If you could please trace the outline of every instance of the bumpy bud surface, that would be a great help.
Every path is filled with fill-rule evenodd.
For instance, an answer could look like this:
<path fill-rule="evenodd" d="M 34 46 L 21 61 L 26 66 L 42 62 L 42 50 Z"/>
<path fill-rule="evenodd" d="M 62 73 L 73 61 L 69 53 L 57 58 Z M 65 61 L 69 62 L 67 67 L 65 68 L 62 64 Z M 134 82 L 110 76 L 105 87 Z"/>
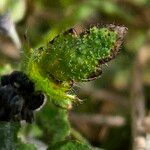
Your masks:
<path fill-rule="evenodd" d="M 117 26 L 109 25 L 111 26 L 101 28 L 95 27 L 90 28 L 90 29 L 78 35 L 77 35 L 73 32 L 67 31 L 61 34 L 55 38 L 50 42 L 49 42 L 47 46 L 42 48 L 42 49 L 37 50 L 36 57 L 39 62 L 39 65 L 42 71 L 50 76 L 55 77 L 55 79 L 63 81 L 71 81 L 71 80 L 79 82 L 79 81 L 83 81 L 91 78 L 91 74 L 93 78 L 94 77 L 93 73 L 95 73 L 95 77 L 96 76 L 100 75 L 97 73 L 98 68 L 100 68 L 101 64 L 113 58 L 113 54 L 118 52 L 119 47 L 122 41 L 123 36 L 126 30 L 126 28 Z M 115 45 L 119 42 L 117 41 L 120 41 L 118 46 Z M 40 59 L 37 58 L 40 56 Z"/>
<path fill-rule="evenodd" d="M 25 70 L 24 70 L 34 82 L 36 89 L 42 91 L 50 97 L 49 99 L 59 105 L 66 108 L 70 108 L 71 101 L 77 99 L 75 95 L 69 95 L 67 92 L 70 88 L 72 82 L 81 82 L 91 80 L 96 78 L 100 76 L 101 72 L 101 66 L 112 59 L 118 54 L 119 48 L 123 40 L 125 34 L 128 28 L 121 26 L 110 25 L 105 27 L 97 27 L 95 26 L 85 31 L 78 34 L 72 29 L 66 31 L 62 33 L 57 36 L 51 41 L 44 46 L 37 49 L 31 50 L 31 53 L 29 57 L 27 57 Z"/>

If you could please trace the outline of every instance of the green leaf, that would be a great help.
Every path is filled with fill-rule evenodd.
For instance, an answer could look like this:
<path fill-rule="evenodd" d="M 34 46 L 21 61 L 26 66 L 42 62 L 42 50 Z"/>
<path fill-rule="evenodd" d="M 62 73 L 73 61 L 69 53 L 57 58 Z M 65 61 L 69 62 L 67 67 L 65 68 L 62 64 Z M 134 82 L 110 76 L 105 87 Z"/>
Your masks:
<path fill-rule="evenodd" d="M 40 90 L 46 93 L 53 102 L 62 107 L 69 109 L 72 101 L 78 99 L 73 95 L 69 95 L 68 90 L 70 89 L 70 85 L 73 81 L 78 82 L 87 81 L 99 77 L 101 73 L 101 67 L 105 62 L 109 61 L 115 57 L 118 52 L 124 36 L 126 32 L 126 28 L 124 27 L 111 25 L 109 26 L 100 28 L 98 27 L 93 27 L 86 31 L 78 35 L 75 30 L 71 29 L 61 34 L 56 37 L 45 46 L 39 48 L 31 51 L 30 57 L 26 57 L 27 59 L 23 58 L 25 66 L 24 70 L 35 83 L 37 90 Z"/>
<path fill-rule="evenodd" d="M 9 12 L 9 15 L 10 13 L 12 19 L 14 22 L 18 22 L 25 16 L 26 8 L 26 4 L 24 0 L 3 0 L 3 6 L 0 2 L 0 11 L 2 8 L 2 12 L 1 12 L 2 14 L 8 12 Z"/>
<path fill-rule="evenodd" d="M 52 104 L 48 103 L 41 111 L 37 116 L 40 119 L 36 119 L 38 120 L 38 124 L 43 130 L 44 128 L 44 133 L 43 135 L 46 139 L 47 137 L 47 135 L 51 135 L 48 140 L 49 142 L 49 143 L 53 144 L 57 142 L 59 142 L 65 140 L 66 137 L 69 136 L 70 132 L 70 127 L 68 119 L 68 114 L 67 110 L 63 109 Z"/>
<path fill-rule="evenodd" d="M 51 146 L 47 149 L 49 150 L 53 149 L 54 150 L 92 150 L 92 149 L 89 145 L 83 144 L 78 141 L 64 141 L 62 142 L 57 143 L 53 146 Z"/>
<path fill-rule="evenodd" d="M 11 150 L 9 149 L 14 150 L 36 150 L 35 146 L 31 144 L 27 144 L 22 142 L 18 137 L 18 131 L 20 127 L 20 124 L 19 123 L 11 122 L 0 122 L 0 149 Z"/>
<path fill-rule="evenodd" d="M 78 82 L 85 81 L 94 77 L 100 76 L 101 72 L 100 68 L 102 63 L 103 62 L 108 61 L 112 59 L 114 54 L 118 52 L 118 45 L 116 49 L 116 43 L 118 42 L 118 37 L 120 37 L 121 32 L 125 32 L 125 27 L 112 26 L 110 27 L 106 27 L 100 28 L 94 27 L 87 31 L 79 35 L 77 35 L 73 29 L 59 35 L 47 44 L 47 46 L 41 48 L 34 51 L 34 59 L 37 63 L 42 73 L 48 75 L 48 76 L 56 79 L 57 80 L 69 82 L 73 80 L 74 81 Z M 121 41 L 123 37 L 124 33 L 121 38 L 119 41 Z"/>
<path fill-rule="evenodd" d="M 9 13 L 11 17 L 14 22 L 18 22 L 25 16 L 26 10 L 26 2 L 23 0 L 1 0 L 0 3 L 0 14 L 4 14 L 8 12 L 9 12 Z"/>

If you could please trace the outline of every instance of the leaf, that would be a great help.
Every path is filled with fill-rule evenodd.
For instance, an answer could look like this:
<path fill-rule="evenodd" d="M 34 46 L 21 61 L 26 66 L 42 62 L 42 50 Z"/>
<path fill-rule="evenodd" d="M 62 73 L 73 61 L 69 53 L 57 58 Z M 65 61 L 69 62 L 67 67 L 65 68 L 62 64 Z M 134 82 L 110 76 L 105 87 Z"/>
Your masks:
<path fill-rule="evenodd" d="M 54 78 L 57 80 L 69 82 L 74 81 L 79 82 L 89 80 L 92 78 L 96 78 L 97 77 L 101 74 L 101 70 L 100 68 L 103 63 L 108 61 L 114 58 L 114 57 L 118 52 L 118 50 L 123 38 L 127 28 L 123 27 L 116 26 L 110 25 L 112 26 L 100 28 L 94 27 L 89 29 L 89 30 L 78 35 L 73 29 L 67 31 L 59 35 L 47 44 L 47 46 L 40 48 L 42 49 L 37 49 L 33 55 L 34 55 L 35 60 L 37 63 L 42 72 L 50 77 Z"/>
<path fill-rule="evenodd" d="M 7 1 L 6 5 L 7 3 L 5 10 L 6 13 L 7 11 L 10 12 L 11 18 L 12 18 L 14 22 L 19 22 L 22 18 L 23 20 L 24 15 L 25 17 L 26 9 L 26 4 L 25 0 L 17 0 L 13 1 L 11 0 L 7 0 Z"/>
<path fill-rule="evenodd" d="M 34 145 L 30 144 L 23 143 L 18 137 L 17 134 L 18 136 L 18 131 L 20 127 L 20 124 L 15 122 L 0 122 L 0 149 L 13 150 L 34 150 L 36 149 Z"/>
<path fill-rule="evenodd" d="M 68 114 L 67 110 L 63 109 L 52 104 L 48 103 L 44 108 L 44 109 L 41 110 L 40 114 L 37 114 L 37 117 L 40 118 L 36 120 L 38 120 L 38 125 L 44 129 L 44 135 L 47 139 L 47 135 L 51 135 L 50 138 L 48 138 L 49 143 L 54 144 L 57 142 L 59 142 L 65 140 L 66 137 L 69 136 L 70 132 L 70 127 L 68 119 Z"/>
<path fill-rule="evenodd" d="M 26 61 L 23 57 L 24 62 L 23 64 L 27 67 L 23 69 L 35 83 L 37 89 L 42 91 L 49 96 L 49 100 L 62 107 L 69 109 L 72 101 L 77 100 L 77 97 L 68 93 L 69 88 L 70 89 L 72 82 L 79 82 L 88 81 L 96 78 L 100 76 L 101 72 L 101 66 L 112 59 L 118 54 L 119 48 L 122 42 L 127 29 L 125 27 L 119 26 L 110 25 L 106 27 L 99 28 L 95 26 L 84 32 L 77 34 L 75 30 L 71 29 L 61 34 L 56 37 L 45 46 L 39 48 L 31 51 L 30 57 L 26 57 Z"/>
<path fill-rule="evenodd" d="M 12 71 L 12 67 L 8 64 L 2 67 L 0 67 L 0 75 L 10 73 Z"/>
<path fill-rule="evenodd" d="M 83 144 L 78 141 L 65 141 L 57 143 L 53 146 L 51 146 L 47 149 L 49 150 L 53 149 L 54 150 L 91 150 L 93 149 L 89 146 L 85 144 Z"/>

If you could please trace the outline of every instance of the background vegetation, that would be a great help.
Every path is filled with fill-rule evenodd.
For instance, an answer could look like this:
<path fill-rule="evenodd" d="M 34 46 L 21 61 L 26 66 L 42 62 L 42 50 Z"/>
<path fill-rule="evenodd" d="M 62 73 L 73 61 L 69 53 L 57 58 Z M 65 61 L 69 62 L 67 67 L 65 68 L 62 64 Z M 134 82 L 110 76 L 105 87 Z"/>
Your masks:
<path fill-rule="evenodd" d="M 125 39 L 124 44 L 120 49 L 120 53 L 115 60 L 108 63 L 108 66 L 103 66 L 103 74 L 99 79 L 86 83 L 81 83 L 74 85 L 73 91 L 83 100 L 83 103 L 79 105 L 75 105 L 69 113 L 69 118 L 72 129 L 72 138 L 82 138 L 79 133 L 88 140 L 84 141 L 91 143 L 91 145 L 109 150 L 120 150 L 137 149 L 137 147 L 150 147 L 149 135 L 150 131 L 149 105 L 150 105 L 150 49 L 150 0 L 63 0 L 2 0 L 0 3 L 0 11 L 1 15 L 9 11 L 12 19 L 15 23 L 19 39 L 12 27 L 11 23 L 9 23 L 5 33 L 1 28 L 0 47 L 0 74 L 6 73 L 19 67 L 20 57 L 19 52 L 21 40 L 22 44 L 28 43 L 29 47 L 36 48 L 45 43 L 67 28 L 79 24 L 78 29 L 94 24 L 109 24 L 124 25 L 128 27 L 128 34 Z M 53 143 L 57 142 L 57 139 L 64 139 L 64 135 L 68 135 L 67 131 L 69 124 L 66 118 L 63 117 L 66 111 L 58 109 L 57 107 L 50 104 L 47 104 L 41 111 L 36 113 L 36 120 L 35 124 L 29 125 L 24 125 L 19 135 L 23 139 L 39 145 L 39 149 L 45 148 L 50 142 Z M 24 35 L 28 38 L 25 42 Z"/>

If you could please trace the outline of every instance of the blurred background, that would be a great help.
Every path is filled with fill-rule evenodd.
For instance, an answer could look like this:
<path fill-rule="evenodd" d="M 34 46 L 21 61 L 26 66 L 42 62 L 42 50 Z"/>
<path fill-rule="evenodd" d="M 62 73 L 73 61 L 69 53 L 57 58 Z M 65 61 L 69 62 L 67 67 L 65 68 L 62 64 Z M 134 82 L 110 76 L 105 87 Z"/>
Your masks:
<path fill-rule="evenodd" d="M 75 104 L 73 108 L 69 113 L 69 118 L 72 129 L 76 134 L 80 133 L 91 145 L 109 150 L 126 150 L 142 148 L 150 149 L 150 0 L 67 0 L 0 0 L 0 74 L 8 73 L 19 67 L 21 45 L 27 43 L 29 47 L 34 48 L 44 44 L 62 31 L 79 24 L 78 28 L 82 27 L 86 28 L 87 25 L 99 24 L 103 25 L 106 24 L 125 25 L 128 29 L 128 33 L 120 50 L 119 55 L 105 66 L 103 66 L 103 74 L 99 79 L 86 83 L 77 83 L 72 90 L 77 94 L 79 98 L 83 100 L 82 104 Z M 52 131 L 56 130 L 52 127 L 55 126 L 50 120 L 51 116 L 57 122 L 52 114 L 58 115 L 60 113 L 47 105 L 36 116 L 36 124 L 25 126 L 20 133 L 20 136 L 24 137 L 26 136 L 30 140 L 40 145 L 41 149 L 47 146 L 52 136 Z M 58 126 L 59 130 L 61 130 L 62 126 Z"/>

